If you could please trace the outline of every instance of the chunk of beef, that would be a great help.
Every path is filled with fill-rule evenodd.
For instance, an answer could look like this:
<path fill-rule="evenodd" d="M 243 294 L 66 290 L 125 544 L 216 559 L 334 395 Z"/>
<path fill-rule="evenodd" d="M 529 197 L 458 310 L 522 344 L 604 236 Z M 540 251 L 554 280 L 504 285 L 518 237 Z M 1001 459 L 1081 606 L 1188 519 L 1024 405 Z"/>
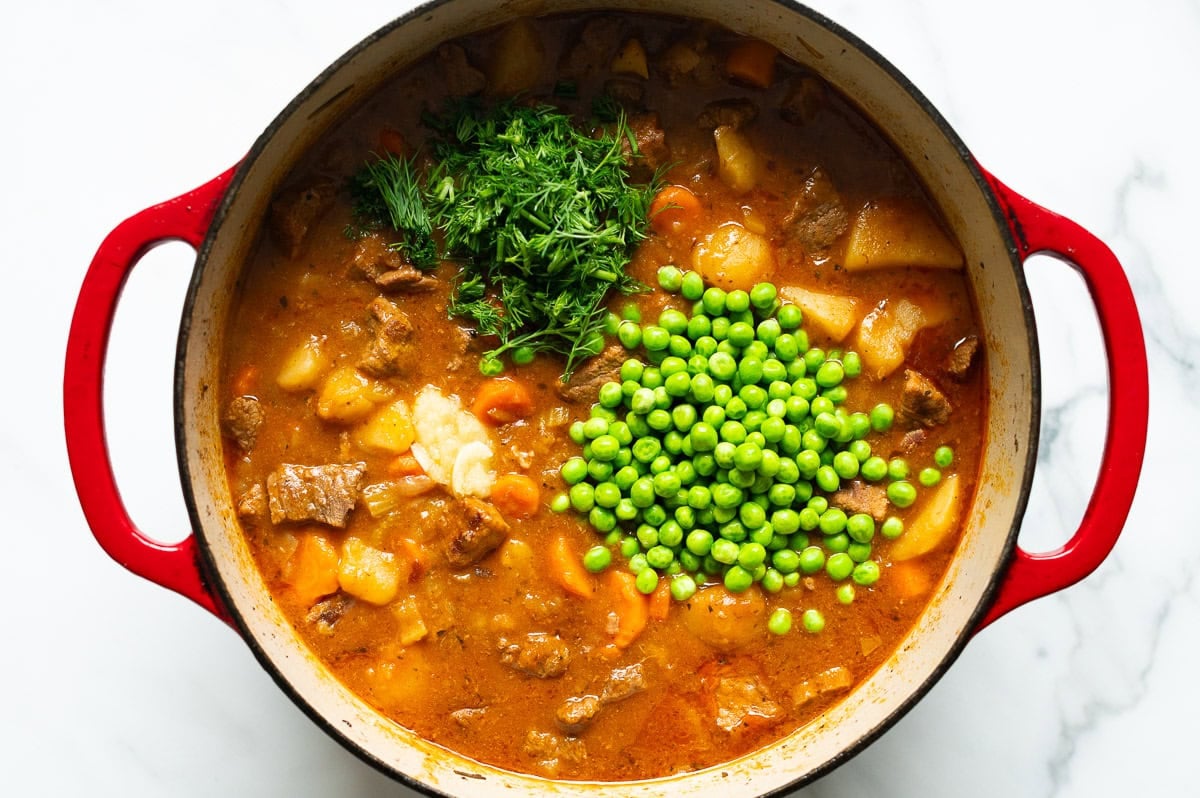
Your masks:
<path fill-rule="evenodd" d="M 726 126 L 739 130 L 757 118 L 759 111 L 757 105 L 750 100 L 741 97 L 709 102 L 703 109 L 697 118 L 697 124 L 699 128 L 711 130 L 719 126 Z"/>
<path fill-rule="evenodd" d="M 473 67 L 470 63 L 463 48 L 452 44 L 443 44 L 437 49 L 438 69 L 445 79 L 449 94 L 453 96 L 467 96 L 479 93 L 486 87 L 486 78 L 483 72 Z"/>
<path fill-rule="evenodd" d="M 864 513 L 871 516 L 877 522 L 882 522 L 886 518 L 888 510 L 888 502 L 885 489 L 880 486 L 867 484 L 861 480 L 855 479 L 829 496 L 829 500 L 832 505 L 842 508 L 848 514 Z"/>
<path fill-rule="evenodd" d="M 926 441 L 927 433 L 924 428 L 919 428 L 905 433 L 898 446 L 899 453 L 906 454 L 910 454 Z"/>
<path fill-rule="evenodd" d="M 944 366 L 946 373 L 956 379 L 961 379 L 966 376 L 972 365 L 979 346 L 979 338 L 975 335 L 968 335 L 956 343 L 954 347 L 947 357 Z"/>
<path fill-rule="evenodd" d="M 306 622 L 314 625 L 319 634 L 329 636 L 334 633 L 334 628 L 338 622 L 355 602 L 354 598 L 343 592 L 339 592 L 313 605 L 305 617 Z"/>
<path fill-rule="evenodd" d="M 565 642 L 555 635 L 538 632 L 526 634 L 520 641 L 512 641 L 502 637 L 499 641 L 500 661 L 506 665 L 528 676 L 542 679 L 559 677 L 566 671 L 571 659 L 571 651 Z"/>
<path fill-rule="evenodd" d="M 832 181 L 824 170 L 817 166 L 806 178 L 791 210 L 783 220 L 791 235 L 807 253 L 825 254 L 849 228 L 849 217 L 841 198 Z"/>
<path fill-rule="evenodd" d="M 372 282 L 383 291 L 396 293 L 414 293 L 433 289 L 437 284 L 437 280 L 408 263 L 378 235 L 370 235 L 362 238 L 357 242 L 350 263 L 352 270 Z"/>
<path fill-rule="evenodd" d="M 825 85 L 819 78 L 805 75 L 794 78 L 789 82 L 787 91 L 779 106 L 780 116 L 787 122 L 798 125 L 810 122 L 828 103 Z"/>
<path fill-rule="evenodd" d="M 598 696 L 588 694 L 577 697 L 569 697 L 558 709 L 556 713 L 556 719 L 560 727 L 569 734 L 578 734 L 591 723 L 605 705 Z"/>
<path fill-rule="evenodd" d="M 624 106 L 636 107 L 640 104 L 644 95 L 644 82 L 628 78 L 610 78 L 604 82 L 604 93 L 611 97 Z"/>
<path fill-rule="evenodd" d="M 924 426 L 931 427 L 945 423 L 948 419 L 952 408 L 947 398 L 929 379 L 913 369 L 906 369 L 904 373 L 905 380 L 899 417 L 910 427 Z"/>
<path fill-rule="evenodd" d="M 556 713 L 556 719 L 561 728 L 569 734 L 578 734 L 590 724 L 605 706 L 622 701 L 644 690 L 646 685 L 643 667 L 639 662 L 631 665 L 614 669 L 605 682 L 598 694 L 587 694 L 576 697 L 569 697 L 559 708 Z"/>
<path fill-rule="evenodd" d="M 252 485 L 238 498 L 236 507 L 239 517 L 257 517 L 263 515 L 267 509 L 267 500 L 266 493 L 261 483 L 256 482 Z"/>
<path fill-rule="evenodd" d="M 733 732 L 744 724 L 753 725 L 760 725 L 773 721 L 780 713 L 780 706 L 770 699 L 765 689 L 756 676 L 727 676 L 717 680 L 714 692 L 716 704 L 716 725 L 726 732 Z"/>
<path fill-rule="evenodd" d="M 581 401 L 586 402 L 595 402 L 600 386 L 609 381 L 618 381 L 620 367 L 628 356 L 624 347 L 614 343 L 587 361 L 575 371 L 568 383 L 558 383 L 556 389 L 560 397 L 571 402 Z"/>
<path fill-rule="evenodd" d="M 665 133 L 660 124 L 658 114 L 653 112 L 631 115 L 628 119 L 628 125 L 634 136 L 640 158 L 634 159 L 627 138 L 622 138 L 622 147 L 627 159 L 636 166 L 643 166 L 649 170 L 655 170 L 670 159 L 670 150 L 665 140 Z"/>
<path fill-rule="evenodd" d="M 410 345 L 414 329 L 408 317 L 391 301 L 383 297 L 377 297 L 369 306 L 375 336 L 359 364 L 363 371 L 375 377 L 386 377 L 395 376 L 405 371 L 411 358 L 419 356 Z"/>
<path fill-rule="evenodd" d="M 563 737 L 553 733 L 529 730 L 523 749 L 525 754 L 536 760 L 540 766 L 553 773 L 558 770 L 562 762 L 577 764 L 587 758 L 586 748 L 582 740 L 569 737 Z"/>
<path fill-rule="evenodd" d="M 337 193 L 336 185 L 332 181 L 322 180 L 311 185 L 287 190 L 279 194 L 270 209 L 269 224 L 275 241 L 288 257 L 294 258 L 298 255 L 308 235 L 310 228 L 326 212 L 333 202 Z"/>
<path fill-rule="evenodd" d="M 314 466 L 284 464 L 267 476 L 268 504 L 272 523 L 312 521 L 344 529 L 349 514 L 355 507 L 366 466 L 363 462 L 348 464 L 333 464 Z"/>
<path fill-rule="evenodd" d="M 467 495 L 459 500 L 465 512 L 465 525 L 456 535 L 450 545 L 448 558 L 451 565 L 460 568 L 475 564 L 499 547 L 508 537 L 511 527 L 491 504 Z"/>
<path fill-rule="evenodd" d="M 823 696 L 849 689 L 853 682 L 850 670 L 840 666 L 835 666 L 811 678 L 799 683 L 792 689 L 791 696 L 794 704 L 799 707 Z"/>
<path fill-rule="evenodd" d="M 592 18 L 583 28 L 577 43 L 565 51 L 559 65 L 558 74 L 565 78 L 578 79 L 607 69 L 620 42 L 622 22 L 618 16 L 605 15 Z"/>
<path fill-rule="evenodd" d="M 252 451 L 256 442 L 258 433 L 265 418 L 265 414 L 258 399 L 252 396 L 240 396 L 233 399 L 227 407 L 222 419 L 224 432 L 245 452 Z"/>
<path fill-rule="evenodd" d="M 477 725 L 479 721 L 486 715 L 487 708 L 463 708 L 450 712 L 450 717 L 462 728 L 469 729 Z"/>

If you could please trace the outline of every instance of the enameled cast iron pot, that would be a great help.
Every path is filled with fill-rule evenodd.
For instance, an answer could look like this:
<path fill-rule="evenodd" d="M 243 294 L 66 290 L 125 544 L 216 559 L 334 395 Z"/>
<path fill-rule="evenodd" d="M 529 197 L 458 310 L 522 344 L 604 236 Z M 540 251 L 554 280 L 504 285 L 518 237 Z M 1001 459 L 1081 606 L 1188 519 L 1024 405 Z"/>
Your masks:
<path fill-rule="evenodd" d="M 417 737 L 378 714 L 329 675 L 274 605 L 243 540 L 223 467 L 217 390 L 224 334 L 239 274 L 274 192 L 300 155 L 383 81 L 446 39 L 504 22 L 517 15 L 610 8 L 645 10 L 638 0 L 558 0 L 500 3 L 483 0 L 440 0 L 418 8 L 367 38 L 317 78 L 274 121 L 239 165 L 193 191 L 135 215 L 117 227 L 101 245 L 81 289 L 68 344 L 64 390 L 67 443 L 80 501 L 96 538 L 113 558 L 141 576 L 177 591 L 234 625 L 278 684 L 325 730 L 374 766 L 428 792 L 475 796 L 521 794 L 594 795 L 607 789 L 624 796 L 671 794 L 763 795 L 812 779 L 861 750 L 916 702 L 953 661 L 974 632 L 1014 607 L 1072 584 L 1096 569 L 1115 543 L 1133 498 L 1143 454 L 1148 408 L 1147 368 L 1141 328 L 1128 282 L 1111 250 L 1080 227 L 1022 198 L 982 169 L 942 117 L 896 69 L 852 35 L 811 10 L 780 0 L 655 0 L 655 11 L 715 20 L 736 31 L 764 39 L 838 88 L 878 125 L 914 168 L 966 251 L 967 272 L 982 315 L 991 410 L 978 490 L 957 555 L 930 606 L 899 650 L 865 684 L 815 722 L 751 755 L 703 772 L 616 786 L 543 780 L 482 765 Z M 150 248 L 167 240 L 184 240 L 199 250 L 181 322 L 175 380 L 178 461 L 194 534 L 175 546 L 158 543 L 134 527 L 121 501 L 106 452 L 101 399 L 103 363 L 115 305 L 128 272 Z M 1015 545 L 1035 464 L 1039 417 L 1039 364 L 1034 323 L 1022 262 L 1037 251 L 1059 256 L 1079 269 L 1095 303 L 1108 356 L 1110 399 L 1106 446 L 1096 486 L 1079 531 L 1059 550 L 1034 554 Z"/>

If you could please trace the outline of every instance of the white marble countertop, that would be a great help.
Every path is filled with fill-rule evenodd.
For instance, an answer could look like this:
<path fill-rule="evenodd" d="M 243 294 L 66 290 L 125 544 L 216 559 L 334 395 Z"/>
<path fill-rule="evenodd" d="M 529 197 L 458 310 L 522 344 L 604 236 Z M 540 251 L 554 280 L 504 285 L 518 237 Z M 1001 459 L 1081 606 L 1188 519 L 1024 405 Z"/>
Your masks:
<path fill-rule="evenodd" d="M 232 164 L 291 97 L 339 54 L 410 5 L 404 0 L 165 3 L 114 0 L 106 3 L 24 3 L 8 8 L 0 33 L 0 148 L 3 158 L 0 318 L 6 374 L 0 391 L 4 552 L 0 557 L 0 587 L 15 605 L 5 615 L 0 675 L 5 697 L 0 739 L 0 792 L 6 795 L 361 796 L 410 794 L 339 748 L 287 700 L 231 631 L 188 602 L 124 571 L 94 545 L 74 496 L 61 429 L 61 370 L 68 323 L 82 274 L 102 237 L 126 215 L 191 188 Z M 1163 487 L 1200 449 L 1197 412 L 1200 273 L 1192 249 L 1200 213 L 1200 109 L 1193 84 L 1200 75 L 1200 4 L 1179 0 L 1143 4 L 1023 0 L 987 5 L 943 0 L 821 0 L 813 5 L 863 38 L 907 74 L 946 116 L 982 163 L 1017 190 L 1099 234 L 1121 257 L 1140 302 L 1149 347 L 1153 412 L 1144 478 L 1123 538 L 1102 568 L 1081 585 L 1026 606 L 984 631 L 919 706 L 865 752 L 801 792 L 806 796 L 1089 796 L 1193 792 L 1199 694 L 1193 673 L 1200 656 L 1200 525 Z M 168 539 L 188 528 L 172 449 L 171 386 L 174 339 L 192 251 L 177 243 L 158 250 L 135 272 L 118 315 L 108 373 L 110 439 L 124 496 L 141 527 Z M 1068 268 L 1042 258 L 1029 264 L 1045 367 L 1043 446 L 1022 542 L 1042 550 L 1064 540 L 1082 516 L 1100 455 L 1106 384 L 1097 328 L 1081 283 Z"/>

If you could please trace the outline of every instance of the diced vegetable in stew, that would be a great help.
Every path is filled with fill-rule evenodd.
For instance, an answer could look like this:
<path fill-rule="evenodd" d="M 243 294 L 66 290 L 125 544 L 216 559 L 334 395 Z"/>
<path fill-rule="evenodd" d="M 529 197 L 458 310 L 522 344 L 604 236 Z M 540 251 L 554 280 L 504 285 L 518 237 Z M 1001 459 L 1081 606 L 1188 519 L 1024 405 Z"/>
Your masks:
<path fill-rule="evenodd" d="M 968 522 L 984 440 L 987 359 L 961 247 L 911 169 L 837 91 L 769 44 L 678 18 L 599 13 L 522 20 L 444 44 L 403 71 L 333 129 L 283 180 L 246 268 L 226 337 L 221 415 L 229 487 L 247 543 L 278 606 L 334 676 L 383 714 L 434 742 L 503 768 L 563 779 L 629 781 L 717 765 L 788 735 L 848 696 L 896 651 L 936 595 Z"/>

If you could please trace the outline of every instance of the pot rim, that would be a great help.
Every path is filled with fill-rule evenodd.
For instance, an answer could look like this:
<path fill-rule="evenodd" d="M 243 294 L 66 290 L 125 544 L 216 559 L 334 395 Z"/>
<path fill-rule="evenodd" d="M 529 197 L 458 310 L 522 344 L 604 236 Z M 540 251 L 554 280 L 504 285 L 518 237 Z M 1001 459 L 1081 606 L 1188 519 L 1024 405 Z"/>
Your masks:
<path fill-rule="evenodd" d="M 311 99 L 327 81 L 359 55 L 399 29 L 456 0 L 427 0 L 375 30 L 341 55 L 304 87 L 267 126 L 238 165 L 199 248 L 185 297 L 177 340 L 175 376 L 173 381 L 175 442 L 184 500 L 197 543 L 198 563 L 207 587 L 216 593 L 253 656 L 293 703 L 341 746 L 378 771 L 425 795 L 448 798 L 453 796 L 396 769 L 342 733 L 334 723 L 315 708 L 281 672 L 254 638 L 249 626 L 216 567 L 193 491 L 194 480 L 186 456 L 190 442 L 184 417 L 185 363 L 191 329 L 192 311 L 211 250 L 235 198 L 253 164 L 271 144 L 281 127 Z M 912 99 L 949 142 L 978 186 L 1009 256 L 1028 334 L 1030 373 L 1030 425 L 1025 434 L 1029 444 L 1014 505 L 1013 520 L 1004 543 L 1003 552 L 965 626 L 927 678 L 915 686 L 903 700 L 874 727 L 821 764 L 764 796 L 784 795 L 827 774 L 856 756 L 903 718 L 944 675 L 962 653 L 992 603 L 1010 565 L 1027 506 L 1039 447 L 1041 408 L 1040 356 L 1033 308 L 1020 255 L 1005 214 L 972 153 L 941 113 L 901 71 L 871 46 L 837 22 L 796 0 L 765 0 L 788 12 L 800 15 L 835 34 L 887 74 Z M 639 782 L 612 782 L 599 785 L 612 787 Z M 875 126 L 890 141 L 887 129 Z M 721 768 L 720 764 L 693 773 Z M 855 98 L 842 94 L 854 106 Z M 651 9 L 629 13 L 655 13 Z M 869 115 L 860 111 L 867 120 L 875 124 Z"/>

